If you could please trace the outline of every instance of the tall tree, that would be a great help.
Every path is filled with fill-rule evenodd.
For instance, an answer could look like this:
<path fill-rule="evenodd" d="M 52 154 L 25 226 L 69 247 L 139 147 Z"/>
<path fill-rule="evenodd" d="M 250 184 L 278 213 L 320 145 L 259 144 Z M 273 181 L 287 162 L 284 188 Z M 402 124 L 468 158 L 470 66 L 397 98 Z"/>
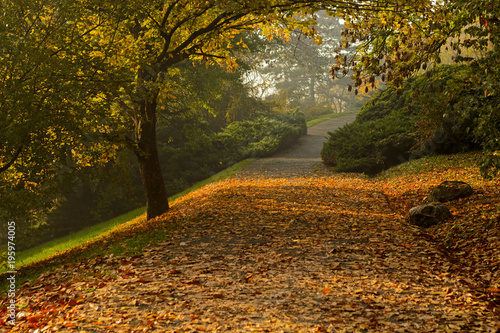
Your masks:
<path fill-rule="evenodd" d="M 246 30 L 253 30 L 257 24 L 268 24 L 279 28 L 279 24 L 294 26 L 302 25 L 306 29 L 312 22 L 310 18 L 295 19 L 292 13 L 305 9 L 303 1 L 244 1 L 240 2 L 224 1 L 186 1 L 176 0 L 157 5 L 146 5 L 130 1 L 121 2 L 117 11 L 123 17 L 127 17 L 120 32 L 124 39 L 128 40 L 130 47 L 119 55 L 136 70 L 136 85 L 129 95 L 128 112 L 134 121 L 135 127 L 134 143 L 129 146 L 136 152 L 146 194 L 148 219 L 161 215 L 168 209 L 168 202 L 157 151 L 156 132 L 156 114 L 158 103 L 165 103 L 169 99 L 168 88 L 169 80 L 177 74 L 173 66 L 186 59 L 197 59 L 222 63 L 230 69 L 237 65 L 231 53 L 233 40 L 236 35 Z M 269 33 L 280 30 L 270 29 Z"/>

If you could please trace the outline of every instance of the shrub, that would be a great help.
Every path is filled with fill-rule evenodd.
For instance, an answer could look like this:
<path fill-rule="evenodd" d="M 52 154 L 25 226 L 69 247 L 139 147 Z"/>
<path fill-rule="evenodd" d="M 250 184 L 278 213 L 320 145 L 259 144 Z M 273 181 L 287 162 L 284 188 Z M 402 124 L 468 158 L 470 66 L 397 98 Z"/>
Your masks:
<path fill-rule="evenodd" d="M 328 165 L 333 166 L 335 171 L 346 172 L 360 172 L 372 175 L 409 158 L 411 148 L 415 145 L 416 141 L 415 137 L 411 135 L 409 129 L 412 125 L 410 119 L 403 121 L 398 117 L 394 116 L 363 122 L 355 122 L 346 125 L 333 133 L 329 133 L 329 139 L 325 144 L 322 151 L 322 157 L 324 162 Z"/>
<path fill-rule="evenodd" d="M 500 117 L 490 115 L 498 111 L 495 101 L 499 98 L 495 96 L 484 97 L 483 91 L 477 88 L 477 83 L 470 67 L 445 65 L 438 67 L 426 75 L 418 76 L 407 81 L 399 91 L 392 87 L 388 87 L 374 95 L 361 109 L 354 122 L 335 132 L 330 134 L 329 141 L 323 146 L 322 157 L 325 163 L 334 167 L 336 171 L 352 171 L 373 174 L 414 157 L 426 155 L 463 152 L 477 149 L 481 146 L 492 151 L 497 147 L 492 139 L 499 137 L 498 130 L 499 126 L 484 126 L 484 120 L 500 123 Z M 482 162 L 486 168 L 493 169 L 500 164 L 500 159 L 491 158 Z M 482 127 L 496 130 L 496 133 L 487 133 Z"/>
<path fill-rule="evenodd" d="M 420 147 L 422 154 L 447 154 L 463 152 L 478 149 L 481 141 L 474 135 L 476 123 L 480 113 L 480 106 L 483 102 L 481 94 L 477 91 L 469 80 L 472 74 L 468 66 L 454 66 L 447 65 L 436 68 L 431 77 L 425 80 L 427 84 L 426 90 L 420 93 L 416 101 L 419 105 L 420 117 L 419 127 Z M 425 81 L 423 76 L 420 80 Z"/>
<path fill-rule="evenodd" d="M 297 141 L 299 137 L 307 132 L 307 128 L 304 115 L 300 112 L 295 110 L 285 114 L 278 113 L 270 117 L 260 117 L 253 121 L 246 121 L 234 122 L 228 125 L 224 131 L 218 134 L 219 147 L 229 148 L 231 150 L 236 150 L 237 154 L 233 151 L 233 155 L 243 158 L 252 157 L 263 157 L 271 155 L 280 150 L 288 147 Z"/>

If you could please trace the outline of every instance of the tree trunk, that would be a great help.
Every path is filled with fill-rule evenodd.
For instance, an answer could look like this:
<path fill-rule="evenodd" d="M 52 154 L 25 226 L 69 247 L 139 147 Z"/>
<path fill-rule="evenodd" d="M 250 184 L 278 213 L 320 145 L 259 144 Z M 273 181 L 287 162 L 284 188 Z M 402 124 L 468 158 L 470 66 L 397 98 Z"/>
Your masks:
<path fill-rule="evenodd" d="M 139 150 L 136 154 L 138 159 L 141 177 L 147 202 L 147 220 L 151 219 L 161 215 L 168 211 L 169 207 L 168 198 L 165 186 L 158 154 L 156 134 L 156 120 L 157 94 L 150 96 L 139 103 L 141 119 L 136 122 L 136 137 Z"/>
<path fill-rule="evenodd" d="M 309 92 L 309 96 L 310 104 L 311 106 L 315 105 L 315 79 L 314 75 L 310 77 Z"/>

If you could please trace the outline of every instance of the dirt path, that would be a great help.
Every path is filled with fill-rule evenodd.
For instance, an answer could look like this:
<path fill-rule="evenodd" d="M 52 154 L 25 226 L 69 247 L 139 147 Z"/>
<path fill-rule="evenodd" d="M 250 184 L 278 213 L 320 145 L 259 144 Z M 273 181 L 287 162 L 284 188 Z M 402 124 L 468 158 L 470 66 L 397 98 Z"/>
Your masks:
<path fill-rule="evenodd" d="M 210 185 L 175 203 L 171 212 L 162 218 L 166 223 L 183 222 L 170 238 L 134 257 L 101 257 L 66 266 L 24 287 L 17 301 L 23 306 L 13 331 L 22 332 L 367 332 L 498 332 L 500 324 L 484 299 L 477 298 L 467 286 L 467 281 L 439 250 L 420 237 L 389 208 L 375 183 L 357 175 L 333 174 L 314 166 L 320 163 L 316 153 L 321 149 L 313 142 L 322 140 L 324 130 L 317 127 L 301 140 L 296 149 L 272 158 L 257 161 L 237 177 Z M 329 123 L 335 127 L 340 118 Z M 0 332 L 8 329 L 0 323 Z"/>

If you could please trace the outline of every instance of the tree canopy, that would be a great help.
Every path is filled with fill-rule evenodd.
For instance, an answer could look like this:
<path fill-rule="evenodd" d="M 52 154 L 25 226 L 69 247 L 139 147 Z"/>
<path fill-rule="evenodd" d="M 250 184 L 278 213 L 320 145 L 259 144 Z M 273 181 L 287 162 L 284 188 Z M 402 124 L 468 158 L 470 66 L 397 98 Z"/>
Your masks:
<path fill-rule="evenodd" d="M 112 147 L 100 137 L 100 132 L 109 128 L 118 128 L 121 123 L 120 117 L 112 107 L 118 91 L 115 87 L 123 85 L 124 75 L 123 69 L 111 65 L 112 43 L 108 40 L 98 38 L 97 31 L 105 26 L 103 15 L 88 11 L 81 15 L 86 3 L 79 1 L 65 2 L 3 1 L 0 10 L 1 17 L 0 32 L 0 125 L 0 180 L 2 191 L 2 213 L 8 208 L 11 219 L 26 212 L 26 207 L 38 201 L 41 193 L 48 194 L 51 186 L 70 169 L 76 170 L 107 161 Z"/>

